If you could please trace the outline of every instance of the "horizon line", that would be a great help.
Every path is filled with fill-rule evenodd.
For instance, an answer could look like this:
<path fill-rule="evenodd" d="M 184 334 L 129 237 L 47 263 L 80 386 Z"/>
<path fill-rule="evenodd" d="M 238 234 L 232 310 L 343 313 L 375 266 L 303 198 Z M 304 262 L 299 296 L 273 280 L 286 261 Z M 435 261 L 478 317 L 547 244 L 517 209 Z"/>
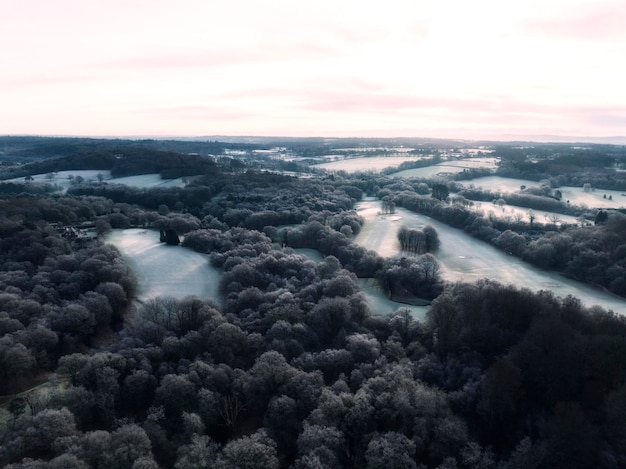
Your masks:
<path fill-rule="evenodd" d="M 59 138 L 123 140 L 189 140 L 212 139 L 261 139 L 265 140 L 280 139 L 288 140 L 309 139 L 322 139 L 345 140 L 351 139 L 370 140 L 385 140 L 404 139 L 470 142 L 519 142 L 542 143 L 580 143 L 626 145 L 626 135 L 598 136 L 577 136 L 553 134 L 513 134 L 484 137 L 453 137 L 404 135 L 400 134 L 393 136 L 374 136 L 352 135 L 343 136 L 323 135 L 287 135 L 231 134 L 195 135 L 165 134 L 132 134 L 122 135 L 72 134 L 49 134 L 27 133 L 16 133 L 14 134 L 0 134 L 0 138 L 18 138 L 22 137 L 41 138 Z"/>

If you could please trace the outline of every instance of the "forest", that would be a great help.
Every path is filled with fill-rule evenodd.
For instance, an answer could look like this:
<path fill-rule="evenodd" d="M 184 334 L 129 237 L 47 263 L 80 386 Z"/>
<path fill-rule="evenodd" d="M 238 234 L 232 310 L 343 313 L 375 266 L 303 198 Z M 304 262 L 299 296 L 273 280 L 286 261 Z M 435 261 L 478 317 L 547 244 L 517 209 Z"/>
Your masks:
<path fill-rule="evenodd" d="M 618 468 L 626 466 L 626 313 L 585 306 L 578 299 L 486 280 L 469 283 L 443 281 L 436 255 L 440 242 L 434 227 L 400 226 L 397 241 L 402 255 L 386 258 L 353 242 L 366 224 L 354 205 L 365 196 L 382 200 L 387 215 L 399 207 L 426 214 L 540 267 L 562 273 L 626 297 L 626 216 L 618 210 L 585 209 L 589 223 L 573 225 L 484 217 L 467 206 L 486 192 L 467 193 L 455 201 L 450 195 L 457 192 L 457 179 L 425 178 L 401 179 L 388 172 L 327 173 L 310 167 L 307 160 L 328 151 L 327 143 L 311 140 L 279 142 L 301 158 L 288 162 L 297 175 L 280 172 L 286 163 L 250 153 L 274 147 L 276 142 L 226 143 L 4 139 L 5 156 L 0 193 L 0 466 L 16 469 L 63 468 L 439 468 L 443 469 Z M 133 227 L 177 232 L 183 247 L 202 253 L 220 273 L 220 300 L 191 296 L 138 299 L 138 280 L 119 250 L 104 240 L 108 231 Z M 562 184 L 589 177 L 597 187 L 626 189 L 606 164 L 620 165 L 624 148 L 604 146 L 583 153 L 552 144 L 526 155 L 513 145 L 493 148 L 502 158 L 501 170 L 515 177 L 555 178 L 554 168 L 572 167 Z M 73 184 L 64 194 L 25 180 L 26 175 L 81 168 L 118 171 L 122 174 L 159 173 L 165 178 L 188 177 L 181 187 L 140 188 L 102 181 Z M 361 290 L 359 279 L 374 279 L 389 298 L 429 301 L 430 306 L 423 322 L 401 307 L 390 313 L 370 309 Z M 431 152 L 439 158 L 449 142 L 418 142 L 416 154 Z M 550 195 L 526 194 L 527 201 L 562 204 Z M 337 141 L 337 149 L 381 142 Z M 319 263 L 301 253 L 304 248 L 321 254 Z"/>

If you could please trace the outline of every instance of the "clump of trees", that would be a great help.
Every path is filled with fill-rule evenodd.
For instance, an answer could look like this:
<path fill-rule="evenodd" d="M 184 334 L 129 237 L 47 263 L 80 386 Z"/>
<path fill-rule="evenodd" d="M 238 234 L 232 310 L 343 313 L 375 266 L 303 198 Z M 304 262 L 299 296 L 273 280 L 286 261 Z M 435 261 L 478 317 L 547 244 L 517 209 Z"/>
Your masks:
<path fill-rule="evenodd" d="M 446 200 L 449 194 L 449 190 L 447 184 L 443 183 L 434 183 L 431 187 L 431 193 L 432 197 L 441 201 Z"/>
<path fill-rule="evenodd" d="M 414 257 L 397 257 L 386 260 L 384 267 L 378 274 L 378 279 L 390 298 L 400 302 L 412 303 L 419 299 L 426 300 L 431 300 L 437 297 L 443 289 L 443 283 L 440 277 L 440 269 L 438 261 L 432 254 L 428 253 Z"/>
<path fill-rule="evenodd" d="M 175 229 L 167 229 L 165 230 L 160 230 L 160 242 L 164 242 L 169 245 L 176 245 L 180 244 L 180 239 Z"/>
<path fill-rule="evenodd" d="M 411 253 L 422 254 L 429 252 L 433 252 L 437 250 L 440 244 L 437 232 L 431 225 L 427 225 L 422 228 L 410 228 L 403 225 L 398 232 L 397 236 L 401 250 Z"/>

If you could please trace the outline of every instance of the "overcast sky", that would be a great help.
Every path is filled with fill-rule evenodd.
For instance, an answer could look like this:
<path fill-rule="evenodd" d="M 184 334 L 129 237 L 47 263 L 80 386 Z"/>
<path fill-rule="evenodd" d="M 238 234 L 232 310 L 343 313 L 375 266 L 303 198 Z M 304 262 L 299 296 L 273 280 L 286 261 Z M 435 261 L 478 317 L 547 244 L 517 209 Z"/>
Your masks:
<path fill-rule="evenodd" d="M 279 135 L 284 136 L 403 136 L 485 138 L 545 134 L 580 136 L 626 136 L 626 1 L 591 0 L 388 0 L 384 1 L 211 0 L 0 0 L 0 134 L 121 136 Z"/>

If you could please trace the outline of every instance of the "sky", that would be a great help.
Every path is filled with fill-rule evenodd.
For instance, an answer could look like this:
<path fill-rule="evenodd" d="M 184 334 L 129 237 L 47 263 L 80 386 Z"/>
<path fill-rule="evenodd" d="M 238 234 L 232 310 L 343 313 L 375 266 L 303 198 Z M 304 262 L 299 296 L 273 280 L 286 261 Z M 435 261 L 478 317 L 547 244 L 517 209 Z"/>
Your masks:
<path fill-rule="evenodd" d="M 313 2 L 279 0 L 0 0 L 0 135 L 158 136 L 254 135 L 267 136 L 506 138 L 511 136 L 550 135 L 605 137 L 626 135 L 626 3 L 622 0 L 388 0 L 384 1 L 320 0 Z"/>

